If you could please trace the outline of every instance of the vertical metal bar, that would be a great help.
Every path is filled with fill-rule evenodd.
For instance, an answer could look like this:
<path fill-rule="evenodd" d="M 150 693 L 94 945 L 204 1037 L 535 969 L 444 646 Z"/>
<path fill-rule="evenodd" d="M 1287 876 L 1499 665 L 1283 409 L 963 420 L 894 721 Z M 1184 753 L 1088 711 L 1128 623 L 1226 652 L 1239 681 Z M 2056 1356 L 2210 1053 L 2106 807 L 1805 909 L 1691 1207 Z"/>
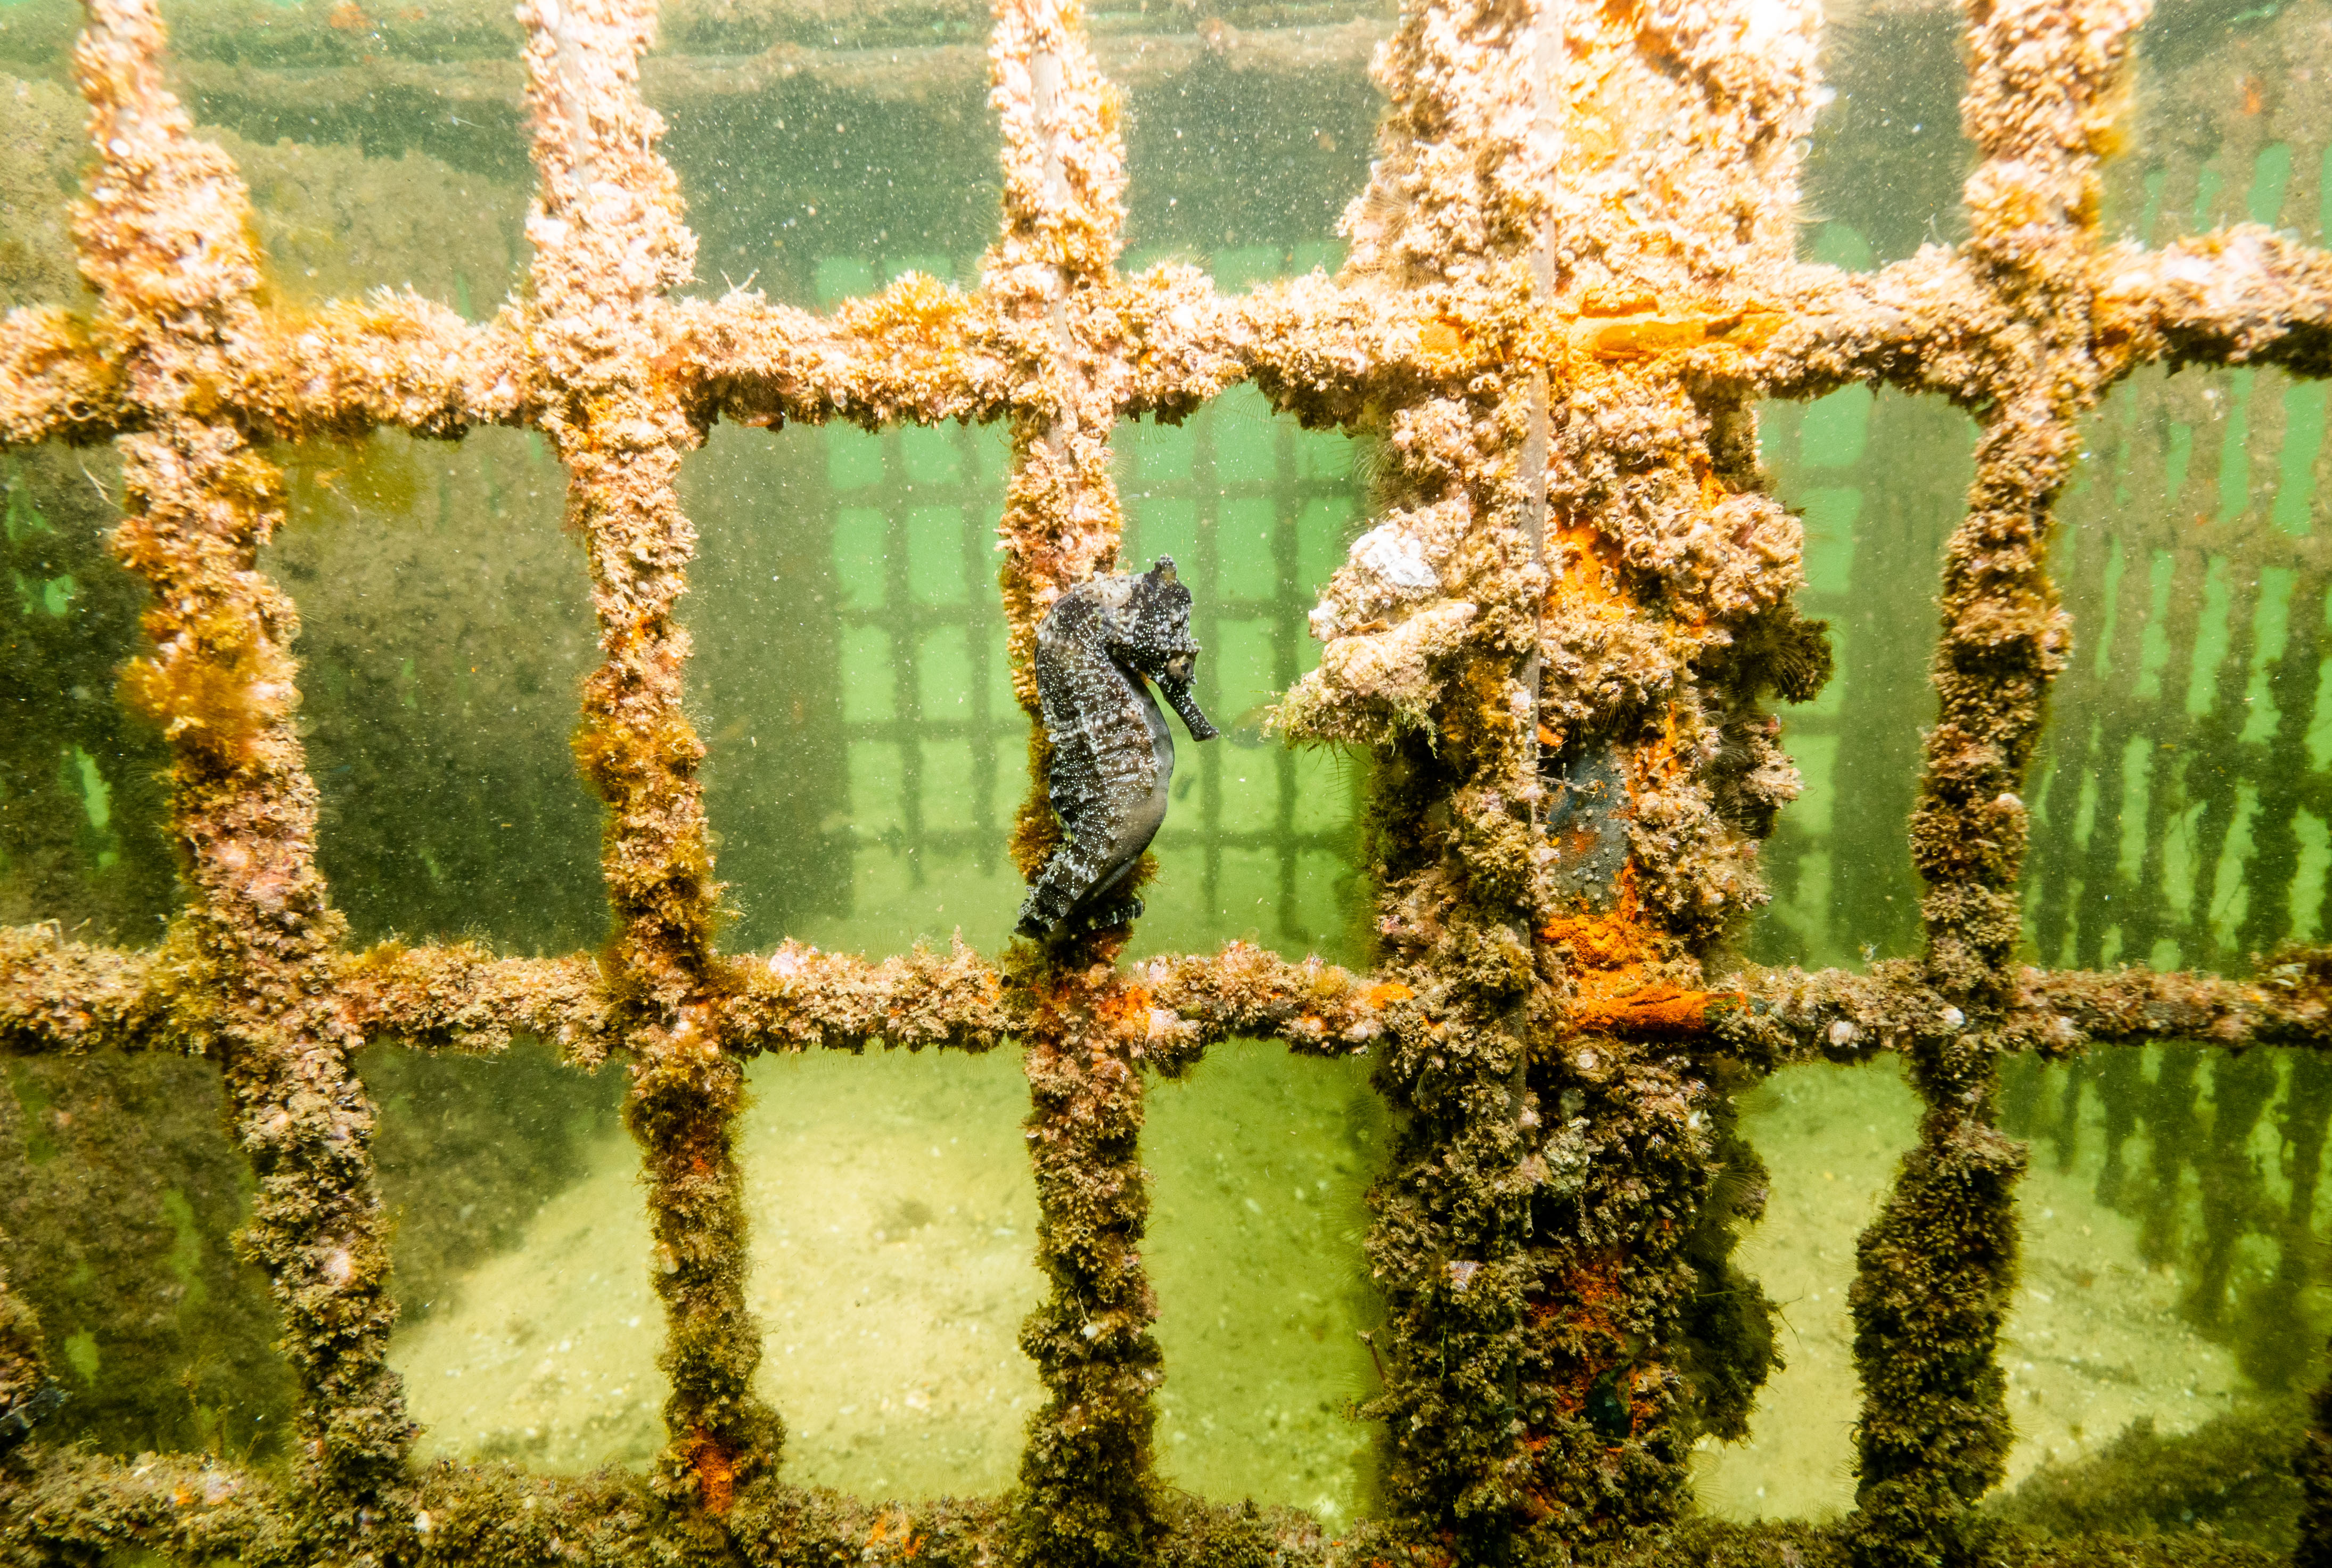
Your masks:
<path fill-rule="evenodd" d="M 81 262 L 147 402 L 148 429 L 122 438 L 124 513 L 112 550 L 153 594 L 144 618 L 152 648 L 125 673 L 124 692 L 163 726 L 172 746 L 170 817 L 195 894 L 174 938 L 212 979 L 214 1037 L 234 1109 L 234 1130 L 258 1179 L 244 1248 L 264 1267 L 285 1318 L 284 1349 L 301 1381 L 297 1465 L 317 1497 L 319 1527 L 343 1534 L 363 1554 L 401 1483 L 412 1430 L 386 1349 L 392 1321 L 386 1235 L 368 1153 L 374 1114 L 349 1059 L 362 1038 L 333 1002 L 328 958 L 344 933 L 315 865 L 316 795 L 296 727 L 295 607 L 256 568 L 258 551 L 283 519 L 280 477 L 235 421 L 212 410 L 261 325 L 253 296 L 261 277 L 246 190 L 223 152 L 193 139 L 188 117 L 162 83 L 163 26 L 152 0 L 92 0 L 73 62 L 101 160 L 74 221 Z"/>
<path fill-rule="evenodd" d="M 1017 954 L 1032 1006 L 1023 1049 L 1033 1108 L 1026 1127 L 1040 1209 L 1038 1262 L 1049 1279 L 1049 1296 L 1025 1323 L 1019 1341 L 1047 1386 L 1047 1401 L 1030 1419 L 1011 1529 L 1022 1559 L 1050 1565 L 1133 1564 L 1146 1560 L 1161 1530 L 1151 1454 L 1161 1357 L 1149 1328 L 1157 1310 L 1138 1253 L 1147 1218 L 1146 1180 L 1138 1162 L 1143 1092 L 1134 1047 L 1112 1018 L 1112 963 L 1124 936 L 1113 931 Z M 1007 555 L 1002 575 L 1016 693 L 1033 722 L 1039 712 L 1032 664 L 1036 626 L 1063 591 L 1116 562 L 1123 520 L 1112 474 L 1109 437 L 1116 411 L 1094 373 L 1098 347 L 1087 338 L 1084 314 L 1112 274 L 1123 222 L 1123 148 L 1114 129 L 1113 94 L 1087 52 L 1076 0 L 998 0 L 990 74 L 1004 128 L 1005 230 L 988 261 L 987 284 L 1006 314 L 1037 330 L 1047 348 L 1040 371 L 1051 408 L 1015 418 L 1012 470 L 1000 531 Z M 1031 739 L 1031 789 L 1013 845 L 1020 869 L 1031 875 L 1058 836 L 1045 790 L 1048 755 L 1040 727 Z"/>
<path fill-rule="evenodd" d="M 682 457 L 699 438 L 668 379 L 653 374 L 657 301 L 691 273 L 695 242 L 683 223 L 676 178 L 655 150 L 663 123 L 636 93 L 636 61 L 654 42 L 654 0 L 532 0 L 521 8 L 539 189 L 527 227 L 533 244 L 540 420 L 570 472 L 569 518 L 588 550 L 602 662 L 586 683 L 578 759 L 609 808 L 602 863 L 617 930 L 605 960 L 635 1062 L 625 1120 L 642 1151 L 654 1246 L 653 1279 L 666 1313 L 667 1442 L 655 1478 L 664 1496 L 718 1516 L 775 1458 L 782 1429 L 750 1390 L 761 1337 L 743 1302 L 745 1226 L 732 1125 L 743 1096 L 743 1062 L 722 1049 L 712 929 L 718 901 L 697 774 L 704 751 L 684 712 L 683 673 L 691 641 L 674 617 L 696 538 L 674 490 Z"/>
<path fill-rule="evenodd" d="M 925 885 L 928 843 L 921 677 L 922 619 L 914 602 L 910 575 L 912 488 L 906 481 L 903 433 L 894 424 L 879 434 L 881 474 L 876 498 L 884 521 L 882 573 L 884 587 L 883 626 L 889 644 L 889 661 L 894 687 L 894 715 L 891 726 L 899 766 L 903 837 L 910 888 Z"/>
<path fill-rule="evenodd" d="M 1996 366 L 1967 513 L 1947 547 L 1934 680 L 1941 705 L 1912 826 L 1914 860 L 1924 881 L 1927 978 L 1949 1001 L 1916 1025 L 1910 1062 L 1927 1111 L 1885 1208 L 1861 1238 L 1850 1300 L 1862 1387 L 1857 1542 L 1867 1563 L 1928 1563 L 1965 1546 L 1974 1501 L 2001 1477 L 2012 1435 L 1996 1351 L 2018 1261 L 2013 1190 L 2026 1152 L 1995 1127 L 2003 1015 L 2014 994 L 2026 809 L 2021 798 L 2050 684 L 2066 661 L 2070 634 L 2042 563 L 2051 509 L 2079 448 L 2078 420 L 2093 404 L 2102 374 L 2094 358 L 2088 263 L 2096 244 L 2097 167 L 2111 117 L 2106 111 L 2145 13 L 2144 0 L 2012 0 L 1974 11 L 1967 127 L 1987 159 L 1967 182 L 1974 234 L 1968 249 L 1982 292 L 2016 309 L 2030 324 Z"/>
<path fill-rule="evenodd" d="M 1190 579 L 1198 586 L 1192 612 L 1195 637 L 1216 655 L 1199 662 L 1197 696 L 1205 712 L 1221 712 L 1222 627 L 1221 519 L 1223 493 L 1215 457 L 1215 433 L 1223 415 L 1212 401 L 1191 420 L 1193 438 L 1190 483 L 1197 541 Z M 1202 750 L 1198 757 L 1199 836 L 1201 847 L 1201 906 L 1210 912 L 1223 910 L 1225 747 L 1216 746 Z"/>

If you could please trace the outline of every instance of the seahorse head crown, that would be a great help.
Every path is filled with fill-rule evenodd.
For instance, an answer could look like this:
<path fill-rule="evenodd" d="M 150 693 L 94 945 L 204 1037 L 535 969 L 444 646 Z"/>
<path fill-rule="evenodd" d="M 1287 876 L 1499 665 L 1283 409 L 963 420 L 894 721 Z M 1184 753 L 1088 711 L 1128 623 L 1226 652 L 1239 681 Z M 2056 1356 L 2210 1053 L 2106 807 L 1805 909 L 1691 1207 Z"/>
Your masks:
<path fill-rule="evenodd" d="M 1103 643 L 1110 655 L 1123 666 L 1152 681 L 1195 740 L 1206 741 L 1218 733 L 1198 707 L 1190 690 L 1197 657 L 1201 651 L 1189 626 L 1193 596 L 1179 579 L 1171 556 L 1160 556 L 1149 572 L 1098 578 L 1085 585 L 1109 626 Z"/>

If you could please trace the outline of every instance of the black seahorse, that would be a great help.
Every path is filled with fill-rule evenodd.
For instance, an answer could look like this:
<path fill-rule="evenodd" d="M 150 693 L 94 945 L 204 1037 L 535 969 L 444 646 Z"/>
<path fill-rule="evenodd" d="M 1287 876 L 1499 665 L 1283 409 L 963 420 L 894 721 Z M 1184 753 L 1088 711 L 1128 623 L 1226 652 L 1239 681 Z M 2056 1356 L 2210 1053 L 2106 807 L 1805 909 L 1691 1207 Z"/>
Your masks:
<path fill-rule="evenodd" d="M 1038 626 L 1035 666 L 1044 725 L 1052 746 L 1048 795 L 1067 833 L 1032 884 L 1017 926 L 1023 935 L 1042 936 L 1061 929 L 1119 923 L 1142 913 L 1138 898 L 1111 895 L 1131 873 L 1163 821 L 1175 756 L 1171 735 L 1144 679 L 1156 684 L 1198 742 L 1218 735 L 1190 693 L 1198 647 L 1190 632 L 1190 591 L 1179 582 L 1171 558 L 1161 556 L 1150 572 L 1100 575 L 1065 592 Z"/>

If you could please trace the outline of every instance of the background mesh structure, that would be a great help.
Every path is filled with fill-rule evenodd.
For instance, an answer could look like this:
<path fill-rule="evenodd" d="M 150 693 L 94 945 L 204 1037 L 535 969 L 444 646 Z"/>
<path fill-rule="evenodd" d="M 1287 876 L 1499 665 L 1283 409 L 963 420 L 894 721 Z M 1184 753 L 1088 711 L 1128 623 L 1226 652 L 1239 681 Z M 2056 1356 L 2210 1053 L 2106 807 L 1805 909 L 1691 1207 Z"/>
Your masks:
<path fill-rule="evenodd" d="M 1304 432 L 1240 393 L 1207 404 L 1181 425 L 1129 428 L 1119 444 L 1129 562 L 1171 555 L 1194 591 L 1193 627 L 1204 649 L 1195 692 L 1226 731 L 1228 745 L 1190 749 L 1179 764 L 1176 807 L 1157 843 L 1173 870 L 1158 913 L 1173 924 L 1166 946 L 1243 932 L 1287 952 L 1351 957 L 1362 901 L 1350 875 L 1356 770 L 1350 760 L 1289 751 L 1263 733 L 1264 708 L 1318 661 L 1305 621 L 1366 504 L 1346 437 Z M 860 856 L 894 856 L 912 890 L 965 864 L 978 879 L 940 903 L 942 913 L 966 912 L 977 929 L 996 928 L 1010 897 L 1003 856 L 1027 734 L 1006 674 L 1003 618 L 989 588 L 995 571 L 994 512 L 1002 488 L 1003 448 L 992 433 L 961 427 L 827 435 L 828 514 L 794 519 L 791 528 L 830 531 L 841 631 L 832 675 L 841 693 L 850 830 L 819 874 L 840 875 Z M 896 894 L 877 886 L 861 895 L 877 906 Z"/>
<path fill-rule="evenodd" d="M 2256 955 L 2331 930 L 2332 685 L 2327 674 L 2325 387 L 2269 368 L 2134 376 L 2088 420 L 2082 465 L 2060 507 L 2051 569 L 2075 622 L 2077 652 L 2052 692 L 2049 728 L 2030 789 L 2034 826 L 2022 895 L 2032 961 L 2088 969 L 2123 963 L 2246 971 Z M 1916 629 L 1932 611 L 1931 580 L 1970 479 L 1974 424 L 1935 402 L 1855 388 L 1814 404 L 1767 406 L 1765 454 L 1809 531 L 1807 612 L 1830 618 L 1840 668 L 1820 701 L 1786 715 L 1791 746 L 1809 781 L 1769 848 L 1776 903 L 1748 947 L 1772 961 L 1836 962 L 1916 951 L 1918 884 L 1902 844 L 1921 731 L 1935 715 Z M 2146 1259 L 2182 1273 L 2188 1321 L 2233 1349 L 2263 1390 L 2290 1392 L 2312 1380 L 2332 1311 L 2322 1161 L 2332 1114 L 2320 1062 L 2305 1053 L 2232 1058 L 2175 1047 L 2107 1055 L 2062 1067 L 2017 1063 L 2007 1124 L 2139 1224 Z M 2107 166 L 2107 233 L 2149 245 L 2247 220 L 2317 242 L 2332 192 L 2317 19 L 2289 7 L 2234 16 L 2169 12 L 2146 35 L 2130 148 Z M 1930 69 L 1952 46 L 1941 19 L 1896 14 L 1861 18 L 1832 34 L 1843 92 L 1809 176 L 1820 218 L 1806 244 L 1821 258 L 1865 266 L 1953 233 L 1967 152 Z"/>

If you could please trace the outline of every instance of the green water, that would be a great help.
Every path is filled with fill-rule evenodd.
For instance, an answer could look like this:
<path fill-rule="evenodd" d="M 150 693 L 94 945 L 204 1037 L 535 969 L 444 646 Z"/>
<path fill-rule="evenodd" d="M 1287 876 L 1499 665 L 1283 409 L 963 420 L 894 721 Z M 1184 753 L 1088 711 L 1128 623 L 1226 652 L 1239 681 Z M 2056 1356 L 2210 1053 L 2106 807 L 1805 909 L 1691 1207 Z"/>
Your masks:
<path fill-rule="evenodd" d="M 992 543 L 1005 457 L 998 431 L 721 428 L 683 467 L 682 498 L 702 539 L 684 614 L 730 951 L 1003 943 L 1021 892 L 1003 842 L 1025 782 L 1025 728 L 1006 681 Z M 2332 930 L 2326 570 L 2312 554 L 2325 417 L 2321 388 L 2266 371 L 2139 377 L 2095 414 L 2054 559 L 2080 637 L 2034 778 L 2028 933 L 2038 961 L 2243 966 L 2251 951 Z M 510 951 L 569 952 L 604 940 L 597 816 L 568 746 L 595 633 L 558 466 L 535 436 L 482 431 L 455 447 L 391 435 L 283 450 L 292 519 L 264 563 L 301 603 L 304 735 L 323 802 L 321 864 L 359 940 L 474 938 Z M 1017 1059 L 996 1054 L 761 1061 L 742 1131 L 767 1393 L 787 1416 L 795 1477 L 905 1497 L 1006 1486 L 1037 1387 L 1012 1339 L 1037 1289 Z M 2308 1070 L 2274 1056 L 2194 1067 L 2159 1051 L 2015 1081 L 2015 1130 L 2034 1140 L 2024 1274 L 2006 1362 L 2021 1437 L 2012 1478 L 2092 1462 L 2137 1420 L 2174 1434 L 2275 1407 L 2308 1381 L 2326 1320 Z M 615 1074 L 582 1080 L 538 1056 L 487 1067 L 368 1053 L 406 1322 L 396 1349 L 433 1453 L 502 1455 L 556 1470 L 644 1461 L 660 1441 L 644 1217 Z M 1344 1521 L 1370 1506 L 1376 1438 L 1348 1409 L 1373 1391 L 1374 1298 L 1357 1245 L 1389 1129 L 1361 1065 L 1305 1063 L 1242 1041 L 1149 1103 L 1163 1473 L 1199 1496 L 1296 1504 Z M 1352 442 L 1296 428 L 1240 389 L 1178 427 L 1130 425 L 1116 438 L 1130 565 L 1171 552 L 1198 598 L 1201 701 L 1225 738 L 1185 751 L 1136 954 L 1248 942 L 1364 965 L 1370 891 L 1356 870 L 1360 760 L 1271 746 L 1257 720 L 1316 656 L 1303 615 L 1368 515 Z M 225 1245 L 244 1200 L 202 1066 L 24 1063 L 0 1100 L 7 1267 L 43 1315 L 77 1394 L 56 1429 L 127 1453 L 156 1442 L 267 1456 L 288 1399 L 263 1291 Z M 189 101 L 250 179 L 277 295 L 294 303 L 407 285 L 482 320 L 523 282 L 524 129 L 508 94 L 419 93 L 388 81 L 394 64 L 458 81 L 516 48 L 502 7 L 427 14 L 288 6 L 257 43 L 229 6 L 173 6 Z M 1784 722 L 1807 783 L 1764 856 L 1775 901 L 1739 947 L 1758 961 L 1831 964 L 1917 951 L 1917 891 L 1901 832 L 1916 789 L 1936 564 L 1969 480 L 1973 423 L 1935 402 L 1858 389 L 1763 413 L 1763 455 L 1808 532 L 1806 612 L 1830 620 L 1840 675 Z M 993 222 L 995 134 L 976 74 L 977 11 L 934 7 L 838 43 L 877 70 L 858 88 L 808 74 L 755 91 L 702 92 L 683 65 L 750 58 L 777 41 L 711 12 L 677 20 L 645 74 L 702 239 L 697 292 L 745 283 L 799 304 L 828 305 L 912 267 L 970 284 Z M 160 744 L 110 701 L 115 669 L 137 650 L 139 591 L 103 553 L 119 484 L 110 453 L 43 449 L 0 457 L 0 923 L 53 920 L 92 941 L 149 942 L 179 899 L 160 822 Z M 1786 1073 L 1745 1098 L 1743 1126 L 1773 1171 L 1771 1206 L 1743 1257 L 1785 1309 L 1784 1355 L 1747 1444 L 1696 1457 L 1704 1504 L 1733 1515 L 1819 1514 L 1850 1499 L 1852 1245 L 1912 1133 L 1912 1098 L 1885 1066 Z M 1129 262 L 1191 261 L 1228 289 L 1337 262 L 1334 217 L 1364 177 L 1376 103 L 1362 49 L 1262 90 L 1227 63 L 1129 89 Z M 2138 138 L 2107 172 L 2107 228 L 2152 243 L 2237 218 L 2320 234 L 2330 150 L 2297 109 L 2248 108 L 2244 81 L 2279 81 L 2318 5 L 2219 25 L 2173 14 L 2151 43 Z M 1947 28 L 1895 14 L 1842 17 L 1832 45 L 1840 89 L 1815 136 L 1803 252 L 1864 268 L 1957 236 L 1959 70 Z M 81 158 L 78 110 L 61 81 L 70 9 L 31 0 L 0 13 L 1 305 L 74 298 L 60 207 Z"/>

